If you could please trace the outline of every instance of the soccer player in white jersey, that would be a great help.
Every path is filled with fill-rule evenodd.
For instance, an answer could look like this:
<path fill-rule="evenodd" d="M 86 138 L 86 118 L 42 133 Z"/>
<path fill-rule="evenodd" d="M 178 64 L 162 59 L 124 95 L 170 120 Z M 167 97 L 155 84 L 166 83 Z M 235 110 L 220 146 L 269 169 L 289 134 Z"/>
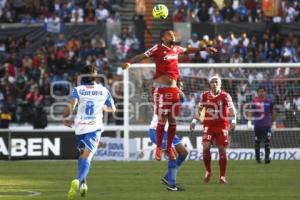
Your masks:
<path fill-rule="evenodd" d="M 74 199 L 79 189 L 82 196 L 85 196 L 87 190 L 87 186 L 85 180 L 89 172 L 91 161 L 92 158 L 97 149 L 103 129 L 103 111 L 110 112 L 115 112 L 116 110 L 113 99 L 108 89 L 99 84 L 95 84 L 93 76 L 97 75 L 95 67 L 89 66 L 85 66 L 80 72 L 86 76 L 81 79 L 81 85 L 73 88 L 71 98 L 64 112 L 64 120 L 63 122 L 65 126 L 71 127 L 71 122 L 69 118 L 78 103 L 78 108 L 74 123 L 76 138 L 76 145 L 80 152 L 80 156 L 78 162 L 78 170 L 77 177 L 71 183 L 70 189 L 68 193 L 68 199 L 70 200 Z"/>

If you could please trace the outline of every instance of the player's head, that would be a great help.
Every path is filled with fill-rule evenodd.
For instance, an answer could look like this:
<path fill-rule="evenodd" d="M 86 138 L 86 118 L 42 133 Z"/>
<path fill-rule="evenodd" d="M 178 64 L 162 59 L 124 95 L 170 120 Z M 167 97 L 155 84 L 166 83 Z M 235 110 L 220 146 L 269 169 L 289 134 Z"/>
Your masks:
<path fill-rule="evenodd" d="M 210 88 L 213 92 L 217 92 L 220 91 L 221 87 L 221 77 L 220 79 L 219 75 L 215 75 L 210 78 L 209 79 Z"/>
<path fill-rule="evenodd" d="M 265 90 L 266 89 L 262 86 L 259 86 L 257 90 L 257 93 L 259 98 L 264 99 L 266 95 Z"/>
<path fill-rule="evenodd" d="M 169 44 L 173 44 L 175 41 L 175 35 L 173 31 L 174 30 L 169 29 L 165 29 L 161 31 L 160 38 L 162 42 L 163 43 L 169 45 Z"/>
<path fill-rule="evenodd" d="M 85 66 L 81 69 L 80 74 L 82 76 L 81 83 L 84 84 L 92 84 L 92 83 L 95 79 L 96 74 L 97 76 L 97 71 L 95 66 L 91 65 L 87 65 Z"/>

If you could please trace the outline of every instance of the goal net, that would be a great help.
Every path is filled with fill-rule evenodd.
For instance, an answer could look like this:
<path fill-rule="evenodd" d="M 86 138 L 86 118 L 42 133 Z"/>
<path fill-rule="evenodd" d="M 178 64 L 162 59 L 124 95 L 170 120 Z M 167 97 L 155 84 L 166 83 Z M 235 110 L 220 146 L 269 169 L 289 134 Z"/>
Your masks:
<path fill-rule="evenodd" d="M 182 103 L 181 109 L 181 113 L 178 119 L 178 133 L 187 134 L 189 126 L 194 114 L 195 106 L 199 101 L 202 92 L 209 89 L 208 78 L 218 73 L 222 79 L 222 89 L 229 93 L 232 97 L 237 111 L 237 125 L 236 132 L 242 132 L 244 137 L 236 136 L 235 140 L 237 144 L 231 146 L 252 148 L 253 136 L 252 128 L 249 124 L 246 111 L 253 99 L 257 94 L 257 88 L 260 86 L 264 87 L 267 95 L 273 101 L 275 110 L 277 114 L 276 123 L 273 128 L 275 132 L 284 133 L 287 138 L 282 139 L 279 133 L 278 140 L 274 140 L 277 147 L 299 147 L 300 115 L 300 64 L 292 63 L 242 63 L 240 64 L 180 64 L 180 77 L 184 83 L 184 89 L 185 97 Z M 155 69 L 153 64 L 135 64 L 124 73 L 124 115 L 125 137 L 132 138 L 143 132 L 144 135 L 148 130 L 149 124 L 153 115 L 152 92 L 152 86 L 153 82 L 152 77 Z M 198 125 L 196 130 L 200 132 L 202 126 Z"/>

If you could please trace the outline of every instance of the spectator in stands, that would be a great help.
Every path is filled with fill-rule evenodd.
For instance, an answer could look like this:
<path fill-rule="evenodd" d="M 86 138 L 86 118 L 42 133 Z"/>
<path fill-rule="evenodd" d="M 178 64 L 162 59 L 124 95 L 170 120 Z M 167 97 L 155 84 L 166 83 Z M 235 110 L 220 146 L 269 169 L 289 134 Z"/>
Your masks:
<path fill-rule="evenodd" d="M 86 41 L 87 42 L 83 42 L 82 45 L 82 47 L 80 51 L 79 56 L 81 59 L 82 60 L 86 60 L 88 56 L 91 56 L 92 54 L 92 49 L 90 47 L 90 43 Z"/>
<path fill-rule="evenodd" d="M 219 23 L 223 23 L 224 21 L 222 16 L 221 15 L 220 11 L 218 10 L 213 10 L 213 11 L 210 17 L 210 22 L 218 24 Z"/>
<path fill-rule="evenodd" d="M 174 0 L 174 4 L 176 9 L 178 9 L 182 7 L 187 7 L 189 2 L 187 1 L 189 0 Z"/>
<path fill-rule="evenodd" d="M 57 41 L 56 39 L 55 44 L 56 48 L 64 48 L 66 46 L 67 42 L 66 37 L 65 39 L 65 34 L 64 33 L 60 33 L 58 36 Z"/>
<path fill-rule="evenodd" d="M 244 1 L 240 1 L 238 8 L 237 7 L 236 11 L 238 15 L 238 21 L 241 22 L 247 22 L 248 20 L 248 11 L 245 4 L 245 1 L 243 0 Z"/>
<path fill-rule="evenodd" d="M 239 52 L 236 50 L 233 54 L 233 55 L 230 59 L 230 63 L 243 63 L 243 59 Z"/>
<path fill-rule="evenodd" d="M 205 1 L 202 1 L 197 13 L 198 18 L 200 22 L 207 22 L 209 19 L 208 7 Z"/>
<path fill-rule="evenodd" d="M 200 42 L 200 47 L 203 48 L 212 47 L 213 43 L 212 39 L 211 41 L 208 35 L 204 35 L 202 40 Z"/>
<path fill-rule="evenodd" d="M 198 36 L 198 34 L 196 33 L 192 33 L 191 37 L 192 38 L 188 40 L 187 47 L 190 48 L 199 48 L 200 46 L 200 42 Z"/>
<path fill-rule="evenodd" d="M 96 12 L 97 21 L 100 22 L 107 21 L 105 20 L 109 17 L 109 13 L 108 9 L 105 8 L 103 4 L 99 4 L 97 9 Z"/>
<path fill-rule="evenodd" d="M 124 60 L 127 56 L 128 53 L 130 49 L 129 28 L 123 28 L 121 33 L 120 36 L 118 36 L 115 34 L 113 35 L 111 43 L 114 50 L 115 50 L 116 54 L 118 60 Z"/>
<path fill-rule="evenodd" d="M 187 20 L 187 14 L 185 9 L 183 8 L 179 8 L 181 9 L 178 9 L 175 13 L 173 17 L 173 22 L 186 22 Z"/>
<path fill-rule="evenodd" d="M 113 10 L 111 4 L 110 0 L 98 0 L 98 5 L 101 4 L 108 10 L 111 11 Z"/>
<path fill-rule="evenodd" d="M 239 39 L 242 43 L 245 48 L 248 48 L 248 46 L 250 42 L 249 38 L 247 37 L 247 33 L 245 32 L 244 31 L 241 35 L 241 37 Z"/>
<path fill-rule="evenodd" d="M 84 11 L 80 6 L 79 4 L 76 4 L 75 8 L 72 10 L 71 15 L 71 22 L 74 23 L 82 23 L 84 20 Z"/>
<path fill-rule="evenodd" d="M 104 49 L 106 48 L 106 44 L 104 39 L 101 37 L 99 32 L 96 32 L 94 36 L 91 41 L 92 48 L 100 47 Z"/>
<path fill-rule="evenodd" d="M 238 43 L 238 39 L 236 38 L 234 33 L 230 32 L 228 38 L 226 38 L 226 42 L 228 43 L 228 52 L 231 56 L 233 54 L 234 50 L 234 49 Z"/>
<path fill-rule="evenodd" d="M 264 56 L 267 62 L 277 62 L 279 55 L 280 57 L 279 51 L 276 47 L 274 42 L 272 42 L 271 41 L 270 46 L 266 51 L 265 56 Z"/>
<path fill-rule="evenodd" d="M 60 23 L 61 22 L 60 17 L 56 14 L 58 13 L 53 13 L 52 16 L 45 18 L 44 21 L 46 23 L 50 22 L 55 23 Z"/>
<path fill-rule="evenodd" d="M 140 52 L 144 52 L 145 50 L 145 35 L 146 31 L 149 35 L 152 35 L 150 30 L 148 29 L 146 21 L 144 20 L 144 16 L 142 15 L 134 15 L 133 18 L 134 22 L 134 26 L 135 34 L 140 43 L 139 53 Z"/>
<path fill-rule="evenodd" d="M 286 2 L 286 5 L 284 9 L 284 19 L 286 23 L 290 23 L 295 21 L 296 16 L 299 14 L 293 6 L 292 2 Z"/>
<path fill-rule="evenodd" d="M 25 16 L 24 14 L 20 21 L 21 23 L 26 24 L 35 24 L 36 22 L 36 20 L 32 18 L 33 17 L 29 14 L 25 14 Z"/>
<path fill-rule="evenodd" d="M 120 18 L 117 14 L 116 11 L 112 10 L 111 9 L 109 17 L 107 19 L 107 23 L 110 24 L 116 24 L 120 23 Z"/>
<path fill-rule="evenodd" d="M 90 12 L 89 12 L 87 17 L 85 18 L 85 22 L 88 23 L 96 23 L 96 21 L 97 21 L 94 13 Z"/>
<path fill-rule="evenodd" d="M 71 16 L 71 9 L 69 7 L 67 2 L 63 2 L 65 3 L 62 3 L 62 7 L 61 5 L 58 11 L 57 11 L 59 14 L 59 16 L 63 22 L 70 22 Z"/>
<path fill-rule="evenodd" d="M 224 3 L 225 5 L 221 11 L 222 16 L 225 22 L 230 22 L 232 19 L 234 15 L 234 11 L 232 7 L 232 4 L 230 0 L 224 0 Z"/>
<path fill-rule="evenodd" d="M 72 54 L 73 54 L 79 51 L 81 47 L 81 44 L 79 40 L 75 38 L 77 37 L 74 35 L 72 36 L 71 37 L 67 43 L 66 47 L 68 51 L 72 52 Z"/>
<path fill-rule="evenodd" d="M 15 11 L 10 3 L 6 3 L 3 9 L 2 8 L 2 12 L 1 21 L 7 23 L 11 23 L 16 22 L 16 11 Z"/>

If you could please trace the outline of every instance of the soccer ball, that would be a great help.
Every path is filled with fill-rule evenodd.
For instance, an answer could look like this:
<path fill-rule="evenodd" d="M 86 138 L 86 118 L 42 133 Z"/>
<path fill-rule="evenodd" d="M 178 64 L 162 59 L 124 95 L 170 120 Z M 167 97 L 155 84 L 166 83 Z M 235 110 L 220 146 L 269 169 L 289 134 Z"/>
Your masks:
<path fill-rule="evenodd" d="M 166 19 L 168 15 L 168 8 L 163 4 L 158 4 L 154 6 L 152 12 L 153 17 L 156 19 Z"/>

